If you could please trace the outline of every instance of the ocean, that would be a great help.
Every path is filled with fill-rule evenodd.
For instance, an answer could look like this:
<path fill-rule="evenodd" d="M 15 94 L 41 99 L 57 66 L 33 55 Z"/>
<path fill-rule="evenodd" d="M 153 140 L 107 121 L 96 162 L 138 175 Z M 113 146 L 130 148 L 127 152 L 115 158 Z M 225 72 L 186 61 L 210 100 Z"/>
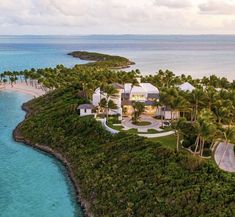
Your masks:
<path fill-rule="evenodd" d="M 75 200 L 75 191 L 69 179 L 66 171 L 62 164 L 52 157 L 46 154 L 14 141 L 12 137 L 12 132 L 18 123 L 23 120 L 25 114 L 21 109 L 22 103 L 31 99 L 31 96 L 16 92 L 6 91 L 0 91 L 0 175 L 0 217 L 81 217 L 83 216 L 81 208 L 78 205 Z"/>
<path fill-rule="evenodd" d="M 132 60 L 137 64 L 130 69 L 140 69 L 143 74 L 152 74 L 160 69 L 164 70 L 168 69 L 172 71 L 176 74 L 189 74 L 196 78 L 215 74 L 220 77 L 224 76 L 231 80 L 235 78 L 235 35 L 200 35 L 196 36 L 168 35 L 92 35 L 88 36 L 0 36 L 0 71 L 15 70 L 21 70 L 35 68 L 53 67 L 59 64 L 63 64 L 68 67 L 84 62 L 67 55 L 68 52 L 78 50 L 91 51 L 124 56 Z"/>

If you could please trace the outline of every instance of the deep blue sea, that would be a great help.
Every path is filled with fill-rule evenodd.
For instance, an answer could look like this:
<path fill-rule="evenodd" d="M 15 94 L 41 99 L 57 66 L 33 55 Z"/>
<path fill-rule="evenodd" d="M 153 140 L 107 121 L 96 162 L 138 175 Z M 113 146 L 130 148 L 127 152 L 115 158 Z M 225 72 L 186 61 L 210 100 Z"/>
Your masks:
<path fill-rule="evenodd" d="M 235 36 L 213 35 L 188 36 L 172 35 L 133 35 L 111 36 L 94 35 L 92 36 L 0 36 L 0 71 L 13 70 L 23 70 L 33 68 L 52 67 L 58 64 L 63 64 L 67 66 L 71 66 L 83 62 L 67 55 L 68 52 L 79 50 L 93 51 L 121 55 L 126 57 L 136 62 L 136 65 L 132 68 L 139 68 L 143 74 L 150 74 L 162 69 L 167 69 L 171 70 L 177 74 L 185 73 L 190 74 L 194 77 L 199 77 L 215 74 L 219 76 L 224 76 L 230 79 L 235 79 Z"/>
<path fill-rule="evenodd" d="M 21 109 L 21 104 L 30 99 L 30 96 L 19 93 L 6 91 L 0 91 L 0 217 L 82 217 L 82 213 L 75 201 L 75 197 L 74 190 L 67 175 L 64 167 L 56 160 L 49 156 L 24 145 L 14 142 L 12 138 L 12 132 L 18 123 L 23 119 L 25 114 Z"/>

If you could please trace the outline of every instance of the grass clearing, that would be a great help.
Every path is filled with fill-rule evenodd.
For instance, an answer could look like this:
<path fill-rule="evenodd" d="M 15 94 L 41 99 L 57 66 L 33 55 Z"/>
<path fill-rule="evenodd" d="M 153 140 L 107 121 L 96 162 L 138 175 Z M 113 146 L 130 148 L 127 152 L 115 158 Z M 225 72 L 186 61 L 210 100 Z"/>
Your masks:
<path fill-rule="evenodd" d="M 142 121 L 138 122 L 133 122 L 131 123 L 137 126 L 147 126 L 151 124 L 151 122 L 145 121 Z"/>
<path fill-rule="evenodd" d="M 160 142 L 162 145 L 163 146 L 167 148 L 171 148 L 169 149 L 174 150 L 176 147 L 176 136 L 172 135 L 170 136 L 168 136 L 156 138 L 151 138 L 147 139 L 147 140 L 155 142 Z"/>

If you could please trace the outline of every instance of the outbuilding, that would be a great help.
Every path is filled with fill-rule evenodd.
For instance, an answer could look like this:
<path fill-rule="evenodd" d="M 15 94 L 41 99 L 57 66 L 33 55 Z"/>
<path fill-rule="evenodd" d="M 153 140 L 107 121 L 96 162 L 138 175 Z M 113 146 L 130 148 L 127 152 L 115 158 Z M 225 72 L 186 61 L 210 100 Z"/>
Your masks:
<path fill-rule="evenodd" d="M 94 112 L 95 107 L 91 104 L 82 104 L 80 105 L 79 105 L 77 109 L 79 113 L 80 116 L 87 116 L 96 114 Z"/>
<path fill-rule="evenodd" d="M 191 92 L 196 89 L 195 88 L 195 87 L 188 82 L 186 82 L 182 84 L 179 86 L 179 89 L 185 92 Z"/>

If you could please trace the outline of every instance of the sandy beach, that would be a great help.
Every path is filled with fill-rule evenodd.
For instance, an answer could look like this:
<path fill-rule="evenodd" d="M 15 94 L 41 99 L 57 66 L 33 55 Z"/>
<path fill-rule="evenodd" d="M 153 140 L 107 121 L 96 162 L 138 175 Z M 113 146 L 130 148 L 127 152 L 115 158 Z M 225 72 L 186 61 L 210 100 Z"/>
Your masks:
<path fill-rule="evenodd" d="M 9 84 L 4 85 L 0 86 L 0 90 L 7 90 L 19 92 L 26 94 L 29 94 L 33 96 L 33 97 L 37 97 L 41 96 L 45 94 L 45 91 L 41 90 L 43 89 L 34 88 L 36 87 L 29 85 L 24 84 L 26 83 L 17 83 L 13 85 L 13 87 Z"/>

